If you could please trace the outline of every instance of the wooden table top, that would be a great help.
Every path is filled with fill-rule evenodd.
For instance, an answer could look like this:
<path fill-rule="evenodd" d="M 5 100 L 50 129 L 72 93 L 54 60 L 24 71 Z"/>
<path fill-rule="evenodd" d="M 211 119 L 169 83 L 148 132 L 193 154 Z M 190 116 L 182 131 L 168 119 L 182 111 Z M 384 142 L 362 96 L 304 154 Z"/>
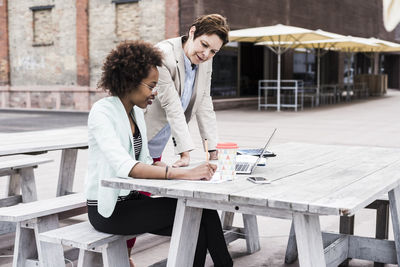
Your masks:
<path fill-rule="evenodd" d="M 67 128 L 52 130 L 35 131 L 29 132 L 7 133 L 0 134 L 0 156 L 3 156 L 16 154 L 38 152 L 45 152 L 53 150 L 57 150 L 71 148 L 84 148 L 88 146 L 88 142 L 87 129 L 84 127 L 76 127 L 72 128 Z"/>
<path fill-rule="evenodd" d="M 273 147 L 276 157 L 268 159 L 265 167 L 258 166 L 252 176 L 262 176 L 271 180 L 271 184 L 255 184 L 246 180 L 247 175 L 237 175 L 236 180 L 216 184 L 175 180 L 134 179 L 118 178 L 103 179 L 102 183 L 106 186 L 127 189 L 139 189 L 159 195 L 178 198 L 190 198 L 208 200 L 225 203 L 242 204 L 273 208 L 282 210 L 311 213 L 323 215 L 351 215 L 399 185 L 400 181 L 400 149 L 368 147 L 306 144 L 302 143 L 289 143 Z"/>

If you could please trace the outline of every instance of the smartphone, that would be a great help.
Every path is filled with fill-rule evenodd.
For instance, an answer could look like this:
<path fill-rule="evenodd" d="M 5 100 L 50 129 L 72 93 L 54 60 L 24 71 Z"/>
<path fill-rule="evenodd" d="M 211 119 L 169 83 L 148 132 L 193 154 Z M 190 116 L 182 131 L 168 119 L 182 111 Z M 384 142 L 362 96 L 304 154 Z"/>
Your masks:
<path fill-rule="evenodd" d="M 254 183 L 261 184 L 269 184 L 270 182 L 267 178 L 261 177 L 255 177 L 251 176 L 246 179 Z"/>

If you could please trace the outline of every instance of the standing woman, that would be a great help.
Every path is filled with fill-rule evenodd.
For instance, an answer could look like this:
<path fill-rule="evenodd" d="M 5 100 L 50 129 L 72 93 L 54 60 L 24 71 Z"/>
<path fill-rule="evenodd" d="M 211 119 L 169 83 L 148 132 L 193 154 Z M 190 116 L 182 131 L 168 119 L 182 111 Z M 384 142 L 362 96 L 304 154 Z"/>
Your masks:
<path fill-rule="evenodd" d="M 132 177 L 143 179 L 180 179 L 197 180 L 204 179 L 209 180 L 215 172 L 216 166 L 212 164 L 206 163 L 189 170 L 174 168 L 169 168 L 164 163 L 158 162 L 154 166 L 147 147 L 146 127 L 142 110 L 152 103 L 157 93 L 154 89 L 157 84 L 159 76 L 157 66 L 161 66 L 162 60 L 162 55 L 160 51 L 148 43 L 138 41 L 122 43 L 108 55 L 102 69 L 102 74 L 99 86 L 111 95 L 98 101 L 91 108 L 88 120 L 89 153 L 88 160 L 88 173 L 85 185 L 89 220 L 95 229 L 102 232 L 121 235 L 133 235 L 147 232 L 162 235 L 171 235 L 176 206 L 176 199 L 161 197 L 154 198 L 144 195 L 137 191 L 132 191 L 109 188 L 101 186 L 101 179 L 119 176 L 128 179 Z M 210 253 L 216 266 L 232 266 L 232 261 L 226 246 L 218 214 L 215 210 L 204 210 L 202 216 L 193 266 L 204 266 L 207 249 Z"/>
<path fill-rule="evenodd" d="M 172 165 L 175 167 L 186 166 L 191 162 L 189 152 L 195 148 L 187 125 L 192 118 L 196 117 L 201 136 L 203 140 L 207 139 L 210 152 L 210 159 L 217 159 L 216 145 L 217 141 L 217 123 L 210 92 L 212 68 L 212 58 L 228 41 L 229 27 L 225 17 L 217 14 L 211 14 L 198 17 L 190 27 L 188 35 L 163 41 L 157 44 L 165 56 L 161 67 L 158 67 L 159 73 L 159 83 L 157 87 L 158 94 L 152 106 L 148 107 L 145 113 L 145 119 L 149 129 L 147 135 L 149 142 L 150 155 L 155 161 L 160 160 L 163 151 L 171 135 L 176 153 L 180 155 L 180 159 Z"/>

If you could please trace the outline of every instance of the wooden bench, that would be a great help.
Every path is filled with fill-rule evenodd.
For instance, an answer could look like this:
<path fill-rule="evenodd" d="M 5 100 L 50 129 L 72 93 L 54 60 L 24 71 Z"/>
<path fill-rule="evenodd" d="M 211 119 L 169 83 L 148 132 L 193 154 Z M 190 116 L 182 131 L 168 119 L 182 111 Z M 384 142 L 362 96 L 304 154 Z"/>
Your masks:
<path fill-rule="evenodd" d="M 376 217 L 376 221 L 375 236 L 378 239 L 388 239 L 389 223 L 389 204 L 388 195 L 384 194 L 381 198 L 376 200 L 365 208 L 372 209 L 377 209 Z M 289 236 L 285 258 L 285 263 L 290 264 L 294 262 L 298 257 L 296 241 L 295 231 L 292 223 Z M 351 216 L 341 216 L 340 218 L 339 233 L 343 234 L 347 234 L 354 235 L 354 221 L 355 215 Z M 373 267 L 383 267 L 384 263 L 375 262 Z M 339 266 L 348 266 L 348 260 L 347 260 Z"/>
<path fill-rule="evenodd" d="M 39 244 L 39 234 L 43 232 L 55 229 L 59 227 L 59 220 L 84 213 L 86 212 L 86 200 L 83 194 L 72 194 L 65 196 L 31 202 L 27 203 L 23 203 L 13 206 L 0 208 L 0 221 L 12 222 L 17 223 L 14 250 L 13 267 L 26 266 L 41 266 L 38 261 L 42 261 L 45 257 L 46 247 Z M 63 257 L 63 254 L 59 254 L 59 257 Z"/>
<path fill-rule="evenodd" d="M 25 156 L 22 158 L 17 159 L 8 157 L 4 158 L 1 158 L 0 165 L 0 176 L 10 176 L 8 184 L 8 188 L 7 197 L 0 200 L 0 207 L 10 206 L 17 204 L 21 202 L 28 202 L 37 200 L 36 184 L 35 181 L 33 168 L 35 168 L 40 164 L 51 162 L 52 160 L 47 158 L 34 156 Z"/>
<path fill-rule="evenodd" d="M 7 181 L 6 190 L 6 197 L 0 199 L 0 207 L 5 207 L 15 205 L 22 202 L 29 202 L 37 200 L 37 195 L 36 184 L 34 174 L 34 169 L 40 164 L 51 162 L 52 160 L 47 158 L 34 156 L 23 156 L 23 158 L 7 157 L 0 157 L 0 176 L 9 176 Z M 4 222 L 0 224 L 0 234 L 4 234 L 12 232 L 15 232 L 15 223 Z"/>
<path fill-rule="evenodd" d="M 43 261 L 43 266 L 45 267 L 64 266 L 64 257 L 59 254 L 63 252 L 62 245 L 70 246 L 79 249 L 78 267 L 92 266 L 119 267 L 129 267 L 129 261 L 126 240 L 137 236 L 139 235 L 134 235 L 126 236 L 109 234 L 100 232 L 94 229 L 90 223 L 87 221 L 76 224 L 45 232 L 41 233 L 39 237 L 41 245 L 46 248 L 45 257 Z"/>

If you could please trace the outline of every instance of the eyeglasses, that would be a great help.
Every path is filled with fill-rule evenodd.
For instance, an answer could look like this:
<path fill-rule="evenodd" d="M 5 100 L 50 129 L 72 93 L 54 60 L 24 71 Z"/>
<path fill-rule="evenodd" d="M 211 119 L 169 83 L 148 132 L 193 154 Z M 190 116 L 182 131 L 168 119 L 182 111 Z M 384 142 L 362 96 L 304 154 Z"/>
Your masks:
<path fill-rule="evenodd" d="M 143 82 L 140 83 L 143 85 L 144 85 L 152 91 L 152 93 L 155 93 L 156 91 L 156 87 L 153 87 Z"/>

